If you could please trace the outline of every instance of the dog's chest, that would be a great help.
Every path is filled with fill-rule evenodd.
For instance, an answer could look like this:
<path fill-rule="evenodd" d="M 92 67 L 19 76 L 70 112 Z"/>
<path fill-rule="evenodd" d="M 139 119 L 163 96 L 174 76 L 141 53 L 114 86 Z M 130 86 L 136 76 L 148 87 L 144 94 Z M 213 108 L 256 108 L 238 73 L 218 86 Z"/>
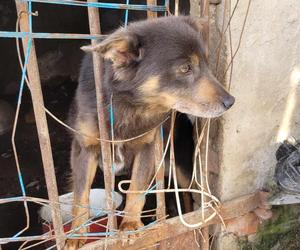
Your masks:
<path fill-rule="evenodd" d="M 128 174 L 131 172 L 132 165 L 135 157 L 143 147 L 146 144 L 152 143 L 154 142 L 155 134 L 157 130 L 156 129 L 152 129 L 152 130 L 145 134 L 144 136 L 135 138 L 130 138 L 133 139 L 128 142 L 122 143 L 118 143 L 114 145 L 112 154 L 113 162 L 113 168 L 114 174 L 118 176 Z"/>
<path fill-rule="evenodd" d="M 126 156 L 125 151 L 124 144 L 117 144 L 119 145 L 114 145 L 112 154 L 113 166 L 113 170 L 114 174 L 118 176 L 120 175 L 127 174 L 128 170 L 129 167 L 126 168 L 126 164 L 125 157 Z M 128 155 L 127 156 L 128 158 Z"/>

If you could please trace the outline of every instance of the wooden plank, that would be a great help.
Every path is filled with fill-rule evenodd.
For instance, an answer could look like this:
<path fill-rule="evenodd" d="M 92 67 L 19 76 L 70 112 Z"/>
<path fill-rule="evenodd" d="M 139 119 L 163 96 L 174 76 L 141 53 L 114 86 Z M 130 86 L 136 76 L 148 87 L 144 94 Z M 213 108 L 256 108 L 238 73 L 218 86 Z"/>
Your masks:
<path fill-rule="evenodd" d="M 164 242 L 165 244 L 165 246 L 158 249 L 163 250 L 167 250 L 165 249 L 172 250 L 199 250 L 199 246 L 197 241 L 199 240 L 198 234 L 195 235 L 195 231 L 189 231 L 191 232 L 184 233 L 160 242 L 160 247 Z M 196 239 L 195 237 L 196 235 Z"/>
<path fill-rule="evenodd" d="M 195 229 L 186 227 L 181 223 L 179 217 L 174 217 L 144 230 L 143 237 L 139 237 L 133 242 L 125 242 L 119 239 L 110 238 L 106 240 L 107 244 L 106 249 L 116 250 L 117 249 L 130 249 L 135 250 L 144 248 L 148 246 L 152 246 L 156 243 L 166 239 L 180 235 L 191 231 Z M 224 220 L 233 218 L 238 217 L 252 211 L 259 206 L 260 202 L 259 192 L 257 192 L 229 201 L 225 202 L 221 205 L 220 210 L 221 215 Z M 82 249 L 95 250 L 105 249 L 105 240 L 100 240 L 95 242 L 90 243 L 82 247 Z M 184 219 L 189 223 L 194 223 L 201 218 L 201 211 L 199 210 L 183 215 Z M 213 219 L 203 224 L 202 227 L 214 224 L 220 223 L 220 219 L 216 215 Z M 208 218 L 214 211 L 210 208 L 205 210 L 205 218 Z"/>

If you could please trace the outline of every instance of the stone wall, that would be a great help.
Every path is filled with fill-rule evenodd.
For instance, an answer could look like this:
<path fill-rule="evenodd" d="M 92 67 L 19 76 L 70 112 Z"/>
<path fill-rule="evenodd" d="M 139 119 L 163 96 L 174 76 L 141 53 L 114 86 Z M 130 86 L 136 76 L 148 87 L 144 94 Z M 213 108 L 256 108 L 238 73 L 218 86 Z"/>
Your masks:
<path fill-rule="evenodd" d="M 300 1 L 296 0 L 283 1 L 279 0 L 252 0 L 248 17 L 240 48 L 234 61 L 231 89 L 231 93 L 236 97 L 236 102 L 233 108 L 221 119 L 220 140 L 221 146 L 219 150 L 220 164 L 220 171 L 218 192 L 221 200 L 228 200 L 254 191 L 262 187 L 272 178 L 275 165 L 275 152 L 280 142 L 289 136 L 294 136 L 300 140 Z M 248 0 L 239 3 L 231 23 L 231 29 L 234 52 L 237 47 L 248 3 Z M 219 249 L 228 249 L 232 250 L 237 248 L 232 237 L 225 236 L 220 238 Z M 230 62 L 230 51 L 229 40 L 227 35 L 226 51 L 227 61 Z M 224 1 L 217 7 L 219 16 L 223 14 Z M 237 0 L 231 0 L 231 10 L 234 6 Z M 228 86 L 229 78 L 227 73 L 226 85 Z"/>

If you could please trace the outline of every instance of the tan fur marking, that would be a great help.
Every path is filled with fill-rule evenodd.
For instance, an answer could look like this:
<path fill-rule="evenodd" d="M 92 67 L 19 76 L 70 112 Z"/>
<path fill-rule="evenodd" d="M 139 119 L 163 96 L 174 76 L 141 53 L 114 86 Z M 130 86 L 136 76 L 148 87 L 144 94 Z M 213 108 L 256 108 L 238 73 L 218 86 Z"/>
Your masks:
<path fill-rule="evenodd" d="M 86 136 L 80 136 L 82 137 L 81 140 L 86 147 L 91 146 L 99 145 L 99 141 L 96 139 L 99 138 L 99 132 L 95 125 L 90 122 L 86 122 L 82 121 L 78 123 L 78 130 L 85 135 L 88 135 Z"/>
<path fill-rule="evenodd" d="M 110 58 L 111 56 L 112 54 L 113 56 L 115 51 L 124 52 L 128 50 L 128 42 L 124 40 L 119 40 L 121 41 L 111 42 L 113 43 L 109 45 L 107 51 L 105 55 L 105 58 Z"/>
<path fill-rule="evenodd" d="M 191 55 L 191 61 L 194 66 L 199 66 L 199 59 L 198 55 L 194 53 L 194 54 Z"/>
<path fill-rule="evenodd" d="M 156 109 L 158 113 L 164 110 L 167 111 L 171 109 L 175 104 L 178 99 L 178 97 L 174 94 L 169 93 L 165 92 L 160 92 L 158 95 L 158 93 L 154 96 L 149 96 L 144 98 L 144 102 L 148 103 L 149 105 L 149 110 L 150 108 L 152 112 L 157 112 L 155 111 Z"/>
<path fill-rule="evenodd" d="M 198 87 L 197 94 L 203 102 L 204 101 L 208 102 L 212 102 L 216 101 L 217 97 L 216 87 L 215 87 L 213 82 L 212 82 L 207 79 L 203 79 L 197 84 L 199 85 Z"/>
<path fill-rule="evenodd" d="M 72 228 L 77 228 L 79 227 L 81 228 L 76 232 L 81 233 L 85 233 L 88 231 L 87 227 L 80 227 L 82 225 L 87 221 L 90 216 L 89 215 L 89 211 L 88 207 L 89 203 L 89 197 L 91 185 L 93 181 L 95 174 L 97 166 L 98 161 L 94 158 L 90 157 L 88 160 L 88 164 L 86 169 L 87 173 L 86 179 L 84 185 L 86 185 L 81 187 L 82 192 L 80 193 L 76 192 L 75 188 L 74 194 L 74 198 L 72 212 L 74 218 L 75 218 L 72 222 Z M 78 247 L 80 247 L 84 244 L 86 240 L 82 239 L 78 240 L 68 239 L 66 245 L 67 243 L 67 248 L 65 249 L 78 249 Z"/>
<path fill-rule="evenodd" d="M 128 143 L 128 146 L 134 148 L 134 147 L 139 146 L 141 145 L 150 143 L 154 141 L 155 135 L 157 131 L 157 129 L 152 129 L 154 130 L 144 136 L 135 140 L 132 141 Z"/>
<path fill-rule="evenodd" d="M 113 48 L 114 48 L 122 52 L 124 52 L 128 50 L 129 44 L 128 40 L 124 39 L 124 40 L 117 41 L 114 43 L 113 44 Z"/>
<path fill-rule="evenodd" d="M 156 90 L 157 90 L 159 85 L 159 81 L 160 77 L 158 76 L 152 76 L 148 78 L 139 88 L 142 93 L 146 95 L 153 94 L 154 94 Z"/>
<path fill-rule="evenodd" d="M 174 95 L 167 93 L 163 93 L 165 92 L 161 93 L 161 96 L 160 94 L 163 103 L 165 103 L 165 105 L 169 107 L 173 106 L 176 102 L 178 98 Z"/>

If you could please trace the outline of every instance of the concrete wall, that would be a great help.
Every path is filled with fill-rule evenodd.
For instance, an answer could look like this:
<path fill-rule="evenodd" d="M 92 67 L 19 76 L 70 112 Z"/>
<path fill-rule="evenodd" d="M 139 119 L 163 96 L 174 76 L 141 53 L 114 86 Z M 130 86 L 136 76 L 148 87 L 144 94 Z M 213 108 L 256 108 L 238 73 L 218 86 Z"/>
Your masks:
<path fill-rule="evenodd" d="M 234 61 L 231 92 L 236 98 L 236 102 L 234 106 L 222 119 L 220 159 L 220 172 L 219 197 L 224 201 L 252 192 L 261 187 L 272 177 L 275 165 L 275 153 L 278 143 L 290 135 L 300 139 L 300 0 L 294 0 L 284 1 L 280 0 L 251 0 L 250 10 L 240 48 Z M 248 3 L 248 0 L 244 0 L 239 2 L 236 12 L 232 20 L 231 29 L 234 51 L 237 46 Z M 220 249 L 228 249 L 232 250 L 237 248 L 230 237 L 225 237 L 219 246 Z M 221 16 L 225 0 L 217 7 L 219 17 Z M 230 58 L 229 40 L 227 40 L 227 62 Z M 232 0 L 232 10 L 237 0 Z M 219 20 L 218 26 L 222 25 Z"/>

